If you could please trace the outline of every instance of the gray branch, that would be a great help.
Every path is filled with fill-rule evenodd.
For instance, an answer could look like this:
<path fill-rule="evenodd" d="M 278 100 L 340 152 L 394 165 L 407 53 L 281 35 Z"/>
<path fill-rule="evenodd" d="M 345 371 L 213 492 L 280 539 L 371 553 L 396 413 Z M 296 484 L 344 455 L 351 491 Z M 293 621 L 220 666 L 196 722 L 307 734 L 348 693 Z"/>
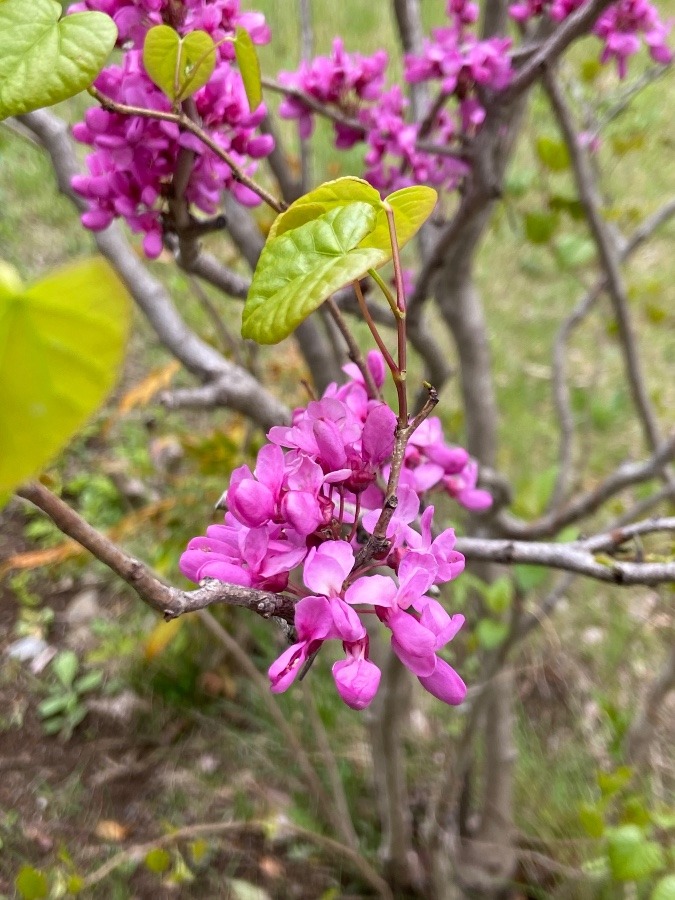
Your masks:
<path fill-rule="evenodd" d="M 637 339 L 630 316 L 627 292 L 621 275 L 619 253 L 601 212 L 602 203 L 597 191 L 587 154 L 580 144 L 565 98 L 553 73 L 546 71 L 543 78 L 543 84 L 569 152 L 580 198 L 590 230 L 597 248 L 618 328 L 618 332 L 631 394 L 642 425 L 647 444 L 655 452 L 661 443 L 657 418 L 652 408 L 642 371 L 638 351 Z"/>
<path fill-rule="evenodd" d="M 597 302 L 607 285 L 607 277 L 603 273 L 587 294 L 583 297 L 569 316 L 562 324 L 556 336 L 553 349 L 552 370 L 553 400 L 560 426 L 559 471 L 549 507 L 552 511 L 559 507 L 568 491 L 573 463 L 572 443 L 574 434 L 574 423 L 570 401 L 570 395 L 566 377 L 566 347 L 572 333 L 586 317 Z M 652 215 L 646 218 L 619 250 L 620 262 L 624 262 L 665 223 L 675 215 L 675 199 L 671 199 Z"/>
<path fill-rule="evenodd" d="M 181 317 L 162 283 L 153 276 L 134 251 L 118 225 L 113 223 L 107 230 L 93 234 L 100 252 L 112 265 L 166 348 L 194 375 L 208 386 L 218 385 L 219 395 L 224 404 L 249 417 L 264 429 L 289 419 L 289 410 L 245 370 L 229 361 L 192 331 Z M 77 172 L 76 158 L 66 123 L 47 110 L 40 110 L 21 117 L 21 121 L 39 140 L 50 155 L 60 189 L 80 210 L 84 207 L 72 190 L 70 180 Z"/>
<path fill-rule="evenodd" d="M 620 466 L 593 490 L 576 496 L 562 509 L 554 510 L 533 522 L 524 522 L 504 512 L 498 516 L 497 523 L 500 533 L 511 538 L 531 539 L 554 536 L 567 526 L 575 523 L 595 512 L 612 497 L 626 488 L 641 483 L 658 476 L 675 456 L 675 433 L 673 433 L 648 460 L 640 462 L 627 462 Z"/>

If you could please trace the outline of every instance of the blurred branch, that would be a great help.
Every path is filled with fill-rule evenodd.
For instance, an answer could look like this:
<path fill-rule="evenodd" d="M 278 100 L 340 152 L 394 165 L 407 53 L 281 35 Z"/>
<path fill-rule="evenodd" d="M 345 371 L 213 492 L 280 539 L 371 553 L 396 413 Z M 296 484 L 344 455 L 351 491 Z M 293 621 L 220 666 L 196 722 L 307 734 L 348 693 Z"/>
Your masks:
<path fill-rule="evenodd" d="M 675 431 L 668 439 L 664 441 L 653 456 L 642 462 L 627 462 L 621 465 L 609 476 L 591 491 L 576 496 L 562 509 L 554 510 L 533 522 L 524 522 L 504 512 L 498 515 L 496 522 L 501 534 L 508 537 L 525 539 L 555 536 L 562 529 L 594 513 L 613 496 L 626 488 L 646 481 L 659 475 L 667 465 L 675 456 Z"/>
<path fill-rule="evenodd" d="M 297 763 L 316 802 L 320 816 L 339 834 L 350 848 L 355 849 L 357 845 L 350 819 L 344 820 L 338 807 L 332 802 L 307 754 L 302 741 L 281 709 L 270 689 L 268 680 L 257 668 L 249 655 L 241 646 L 213 616 L 208 610 L 203 609 L 199 613 L 201 619 L 204 624 L 237 662 L 245 674 L 256 687 L 271 717 L 285 739 L 293 754 L 294 763 Z"/>
<path fill-rule="evenodd" d="M 553 399 L 560 425 L 559 472 L 549 507 L 554 510 L 561 504 L 569 488 L 573 461 L 572 456 L 572 443 L 574 432 L 574 423 L 570 403 L 570 395 L 566 377 L 565 350 L 572 332 L 585 318 L 599 299 L 607 284 L 607 275 L 601 275 L 589 292 L 581 300 L 559 329 L 554 343 L 552 367 Z M 646 218 L 619 250 L 620 262 L 624 262 L 665 223 L 675 215 L 675 199 L 671 199 L 652 215 Z"/>
<path fill-rule="evenodd" d="M 626 735 L 625 746 L 627 758 L 633 765 L 639 765 L 645 762 L 648 754 L 649 746 L 654 736 L 665 699 L 669 693 L 675 689 L 675 644 L 672 640 L 675 634 L 671 635 L 670 647 L 663 665 L 657 676 L 648 687 L 646 693 L 639 706 Z"/>
<path fill-rule="evenodd" d="M 393 6 L 397 29 L 402 49 L 406 53 L 421 55 L 423 50 L 423 41 L 424 35 L 421 18 L 420 0 L 393 0 Z M 414 122 L 420 122 L 427 113 L 428 101 L 428 87 L 422 82 L 407 85 L 410 97 L 412 115 Z M 429 128 L 420 131 L 420 136 L 424 137 L 429 132 Z M 432 119 L 429 115 L 432 123 L 435 118 L 435 113 Z"/>
<path fill-rule="evenodd" d="M 597 191 L 586 151 L 582 148 L 567 104 L 557 79 L 552 71 L 544 71 L 543 84 L 569 152 L 580 198 L 590 230 L 597 248 L 618 328 L 618 333 L 630 389 L 648 446 L 653 451 L 657 451 L 661 442 L 657 419 L 651 405 L 641 369 L 637 340 L 630 317 L 627 292 L 621 275 L 619 252 L 609 232 L 601 211 L 602 203 Z"/>
<path fill-rule="evenodd" d="M 174 830 L 151 841 L 134 845 L 118 853 L 84 879 L 83 890 L 92 888 L 117 869 L 130 863 L 141 863 L 151 850 L 172 846 L 179 842 L 230 834 L 242 834 L 255 835 L 257 839 L 269 837 L 270 829 L 270 821 L 226 822 L 219 821 L 212 823 L 198 823 Z M 391 890 L 370 865 L 359 853 L 332 839 L 284 820 L 282 832 L 300 841 L 315 845 L 339 859 L 343 859 L 352 864 L 355 869 L 383 900 L 393 900 Z"/>
<path fill-rule="evenodd" d="M 245 370 L 224 358 L 218 351 L 195 334 L 182 319 L 163 285 L 140 260 L 117 224 L 93 235 L 100 252 L 107 258 L 123 281 L 164 345 L 190 372 L 205 383 L 204 390 L 216 390 L 221 403 L 249 417 L 264 429 L 289 419 L 289 410 Z M 84 208 L 82 202 L 71 189 L 71 179 L 77 172 L 76 158 L 66 123 L 47 110 L 40 110 L 21 117 L 21 121 L 38 139 L 50 155 L 60 190 L 80 209 Z"/>
<path fill-rule="evenodd" d="M 557 26 L 549 38 L 541 42 L 536 51 L 520 68 L 505 91 L 495 95 L 493 104 L 502 106 L 507 104 L 530 88 L 561 55 L 571 43 L 589 32 L 602 11 L 611 4 L 614 0 L 592 0 L 582 5 Z"/>
<path fill-rule="evenodd" d="M 303 62 L 310 62 L 314 52 L 314 38 L 312 16 L 312 0 L 299 0 L 300 44 L 300 57 Z M 300 167 L 301 171 L 300 186 L 300 193 L 306 193 L 309 189 L 312 182 L 312 148 L 311 137 L 306 139 L 299 135 L 300 149 Z"/>

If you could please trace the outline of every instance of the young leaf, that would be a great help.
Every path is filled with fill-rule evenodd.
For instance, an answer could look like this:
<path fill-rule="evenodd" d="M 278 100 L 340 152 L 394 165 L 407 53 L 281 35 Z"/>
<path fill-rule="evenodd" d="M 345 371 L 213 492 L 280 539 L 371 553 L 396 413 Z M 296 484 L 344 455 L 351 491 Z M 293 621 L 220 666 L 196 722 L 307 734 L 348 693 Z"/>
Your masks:
<path fill-rule="evenodd" d="M 647 840 L 639 827 L 635 825 L 623 825 L 612 830 L 608 838 L 608 857 L 613 878 L 618 881 L 636 881 L 654 874 L 663 868 L 665 861 L 663 850 L 660 845 L 655 842 Z"/>
<path fill-rule="evenodd" d="M 238 25 L 235 35 L 234 49 L 243 84 L 251 112 L 255 111 L 262 102 L 262 91 L 261 74 L 259 62 L 255 47 L 247 30 Z"/>
<path fill-rule="evenodd" d="M 70 688 L 76 676 L 79 666 L 79 662 L 76 654 L 70 650 L 66 650 L 57 654 L 52 663 L 52 670 L 64 687 Z"/>
<path fill-rule="evenodd" d="M 63 693 L 56 696 L 51 696 L 40 702 L 37 708 L 38 715 L 42 718 L 50 718 L 55 715 L 64 711 L 70 702 L 70 694 Z"/>
<path fill-rule="evenodd" d="M 11 490 L 22 481 L 40 471 L 95 411 L 114 384 L 122 358 L 128 329 L 129 310 L 128 295 L 112 269 L 100 258 L 72 264 L 25 289 L 0 294 L 0 495 Z"/>
<path fill-rule="evenodd" d="M 63 6 L 56 0 L 0 0 L 0 120 L 63 101 L 88 87 L 94 80 L 104 65 L 116 41 L 117 29 L 112 19 L 103 13 L 88 11 L 61 17 Z"/>
<path fill-rule="evenodd" d="M 350 175 L 322 184 L 292 203 L 287 210 L 279 214 L 273 223 L 268 234 L 268 242 L 286 232 L 315 219 L 332 209 L 354 203 L 367 203 L 376 210 L 383 209 L 382 201 L 377 190 L 364 180 Z"/>
<path fill-rule="evenodd" d="M 481 619 L 476 628 L 476 636 L 481 647 L 488 650 L 495 649 L 503 643 L 508 633 L 508 624 L 490 619 Z"/>
<path fill-rule="evenodd" d="M 585 832 L 592 838 L 599 839 L 603 835 L 605 828 L 604 818 L 598 806 L 587 803 L 582 803 L 579 808 L 579 818 Z"/>
<path fill-rule="evenodd" d="M 167 851 L 161 848 L 154 848 L 147 853 L 144 862 L 146 867 L 152 872 L 156 874 L 161 874 L 167 870 L 171 864 L 171 856 Z"/>
<path fill-rule="evenodd" d="M 213 72 L 216 62 L 216 46 L 208 33 L 199 30 L 188 33 L 183 39 L 173 28 L 167 25 L 159 25 L 152 28 L 147 32 L 143 49 L 143 63 L 149 77 L 165 94 L 172 102 L 179 102 L 193 94 L 208 82 Z"/>
<path fill-rule="evenodd" d="M 39 900 L 48 896 L 48 884 L 47 879 L 44 873 L 32 867 L 26 865 L 21 868 L 15 880 L 15 886 L 19 895 L 22 900 Z"/>
<path fill-rule="evenodd" d="M 243 313 L 242 336 L 264 344 L 277 343 L 287 336 L 332 294 L 345 285 L 364 276 L 369 268 L 379 267 L 388 257 L 383 251 L 375 248 L 359 249 L 358 244 L 375 227 L 376 211 L 368 204 L 360 202 L 333 208 L 318 218 L 267 242 L 259 260 Z"/>
<path fill-rule="evenodd" d="M 527 240 L 534 244 L 543 244 L 548 243 L 556 231 L 558 223 L 558 218 L 557 214 L 549 212 L 530 212 L 525 215 L 525 233 Z"/>
<path fill-rule="evenodd" d="M 659 881 L 654 888 L 650 896 L 650 900 L 675 900 L 675 874 L 671 874 L 666 876 Z"/>
<path fill-rule="evenodd" d="M 324 184 L 295 201 L 287 210 L 279 215 L 273 224 L 268 235 L 269 240 L 312 220 L 331 209 L 351 203 L 360 202 L 369 204 L 378 213 L 375 228 L 361 243 L 359 247 L 373 247 L 385 251 L 391 259 L 391 245 L 385 206 L 377 190 L 364 180 L 348 176 Z M 392 193 L 385 199 L 394 211 L 394 217 L 398 244 L 401 248 L 412 238 L 433 211 L 437 201 L 437 191 L 425 186 L 411 186 Z"/>
<path fill-rule="evenodd" d="M 403 247 L 417 232 L 434 210 L 437 202 L 437 194 L 434 189 L 424 186 L 411 186 L 394 192 L 387 197 L 386 201 L 393 209 L 398 247 Z M 385 210 L 382 205 L 379 209 L 375 229 L 361 242 L 360 247 L 376 247 L 385 251 L 391 256 L 391 246 L 389 228 Z"/>
<path fill-rule="evenodd" d="M 570 162 L 569 154 L 566 146 L 563 142 L 547 136 L 540 136 L 537 140 L 536 145 L 537 155 L 543 164 L 552 171 L 557 172 L 563 171 L 569 168 Z"/>

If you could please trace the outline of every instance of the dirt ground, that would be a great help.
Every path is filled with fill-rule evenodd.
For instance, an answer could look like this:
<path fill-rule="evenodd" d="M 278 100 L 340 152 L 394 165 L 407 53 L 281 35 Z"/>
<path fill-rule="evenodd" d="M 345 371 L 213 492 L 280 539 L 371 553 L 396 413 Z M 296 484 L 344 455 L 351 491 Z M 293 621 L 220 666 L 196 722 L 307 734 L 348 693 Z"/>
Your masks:
<path fill-rule="evenodd" d="M 236 769 L 207 716 L 187 716 L 175 711 L 162 717 L 127 691 L 122 700 L 91 704 L 87 717 L 68 741 L 46 735 L 36 709 L 45 692 L 27 664 L 7 657 L 6 648 L 15 638 L 17 603 L 13 592 L 0 581 L 0 897 L 15 897 L 15 879 L 22 866 L 32 866 L 46 874 L 51 886 L 73 872 L 86 880 L 108 860 L 126 851 L 130 858 L 95 886 L 84 889 L 81 896 L 114 898 L 227 897 L 261 900 L 268 898 L 368 897 L 369 893 L 349 884 L 349 873 L 340 874 L 345 865 L 329 866 L 312 847 L 283 832 L 283 806 L 288 799 L 261 784 L 253 770 Z M 79 584 L 69 590 L 47 594 L 43 599 L 55 612 L 48 643 L 59 647 L 67 644 L 66 610 Z M 142 861 L 150 848 L 172 830 L 196 826 L 194 834 L 166 845 L 172 866 L 163 875 L 149 871 Z M 19 511 L 0 518 L 0 562 L 26 548 Z M 268 832 L 235 813 L 243 793 L 249 796 L 248 812 L 274 814 L 281 826 Z M 200 824 L 236 822 L 226 834 L 203 834 Z M 244 719 L 238 726 L 254 746 L 259 737 Z"/>

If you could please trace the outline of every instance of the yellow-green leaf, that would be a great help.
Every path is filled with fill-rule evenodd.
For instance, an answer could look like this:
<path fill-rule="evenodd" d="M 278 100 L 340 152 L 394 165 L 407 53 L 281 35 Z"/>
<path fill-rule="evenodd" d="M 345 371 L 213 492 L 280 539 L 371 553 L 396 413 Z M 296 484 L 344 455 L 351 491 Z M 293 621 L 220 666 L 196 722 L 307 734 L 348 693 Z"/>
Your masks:
<path fill-rule="evenodd" d="M 426 186 L 410 186 L 394 192 L 387 197 L 386 201 L 393 209 L 398 247 L 402 247 L 413 237 L 432 213 L 437 203 L 437 194 L 435 190 Z M 375 229 L 361 242 L 360 247 L 377 247 L 387 251 L 391 257 L 389 229 L 385 210 L 383 204 L 379 210 Z"/>
<path fill-rule="evenodd" d="M 121 282 L 106 262 L 100 259 L 90 259 L 70 265 L 25 288 L 0 293 L 0 495 L 5 494 L 27 478 L 39 472 L 69 440 L 99 406 L 114 384 L 123 355 L 129 322 L 128 296 Z"/>
<path fill-rule="evenodd" d="M 112 18 L 100 12 L 87 11 L 62 17 L 62 5 L 56 0 L 0 0 L 0 120 L 63 101 L 88 87 L 94 80 L 104 65 L 116 41 L 117 30 Z"/>
<path fill-rule="evenodd" d="M 268 234 L 268 241 L 311 220 L 336 207 L 355 202 L 367 203 L 377 210 L 383 208 L 382 200 L 377 190 L 366 181 L 352 176 L 346 176 L 322 184 L 293 202 L 286 211 L 279 214 L 273 223 Z"/>
<path fill-rule="evenodd" d="M 190 32 L 183 38 L 169 25 L 159 25 L 152 28 L 147 32 L 143 49 L 143 63 L 149 77 L 166 95 L 172 101 L 179 102 L 193 94 L 208 83 L 216 63 L 216 45 L 208 33 L 199 30 Z"/>
<path fill-rule="evenodd" d="M 359 202 L 332 208 L 320 217 L 267 242 L 259 259 L 243 313 L 242 335 L 263 344 L 277 343 L 287 336 L 332 294 L 344 285 L 364 276 L 370 268 L 379 267 L 387 258 L 383 251 L 375 248 L 359 248 L 358 244 L 375 226 L 376 212 L 369 204 Z"/>
<path fill-rule="evenodd" d="M 234 48 L 238 66 L 251 112 L 257 109 L 263 100 L 260 66 L 255 46 L 247 30 L 238 25 L 235 33 Z"/>

